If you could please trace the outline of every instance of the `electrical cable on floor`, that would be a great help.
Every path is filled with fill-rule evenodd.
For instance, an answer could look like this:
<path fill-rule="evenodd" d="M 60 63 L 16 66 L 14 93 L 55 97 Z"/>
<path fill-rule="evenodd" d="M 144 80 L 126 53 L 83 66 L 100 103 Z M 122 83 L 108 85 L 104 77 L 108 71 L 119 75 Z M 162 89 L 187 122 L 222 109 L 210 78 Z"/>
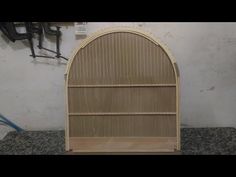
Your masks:
<path fill-rule="evenodd" d="M 8 126 L 4 123 L 0 123 L 0 125 L 4 126 Z"/>
<path fill-rule="evenodd" d="M 11 126 L 6 122 L 2 120 L 0 120 L 0 125 L 5 126 L 9 126 L 7 127 Z"/>
<path fill-rule="evenodd" d="M 3 120 L 0 120 L 0 122 L 10 127 L 15 129 L 16 131 L 21 132 L 19 131 L 24 131 L 24 130 L 9 120 L 1 114 L 0 113 L 0 118 Z"/>

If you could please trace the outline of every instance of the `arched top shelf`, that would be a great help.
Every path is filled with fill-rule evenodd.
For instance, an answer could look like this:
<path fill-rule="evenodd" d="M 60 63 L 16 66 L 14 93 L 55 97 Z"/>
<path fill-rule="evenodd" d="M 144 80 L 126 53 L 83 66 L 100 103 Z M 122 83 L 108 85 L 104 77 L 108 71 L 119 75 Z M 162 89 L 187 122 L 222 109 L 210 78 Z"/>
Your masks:
<path fill-rule="evenodd" d="M 130 27 L 126 27 L 122 26 L 124 27 L 112 27 L 100 30 L 86 38 L 82 42 L 74 51 L 68 62 L 65 75 L 66 75 L 66 79 L 68 80 L 68 76 L 73 62 L 78 52 L 85 47 L 95 40 L 105 35 L 112 33 L 120 33 L 118 32 L 126 33 L 130 33 L 138 35 L 143 37 L 154 43 L 156 45 L 160 46 L 164 51 L 167 55 L 173 67 L 176 79 L 176 81 L 177 81 L 179 77 L 179 73 L 175 58 L 174 57 L 171 53 L 168 47 L 159 39 L 152 34 L 144 31 L 138 28 Z"/>

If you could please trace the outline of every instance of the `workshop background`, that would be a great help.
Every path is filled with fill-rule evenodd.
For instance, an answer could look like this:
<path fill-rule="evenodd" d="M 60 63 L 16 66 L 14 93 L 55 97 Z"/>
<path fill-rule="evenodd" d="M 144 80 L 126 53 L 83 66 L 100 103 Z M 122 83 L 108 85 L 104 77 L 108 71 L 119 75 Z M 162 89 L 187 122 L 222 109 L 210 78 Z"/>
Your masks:
<path fill-rule="evenodd" d="M 236 49 L 236 23 L 134 23 L 111 23 L 87 22 L 87 36 L 101 29 L 112 26 L 134 26 L 143 30 L 151 33 L 166 44 L 176 59 L 180 72 L 180 84 L 181 88 L 180 99 L 181 127 L 236 127 L 236 92 Z M 42 58 L 33 59 L 30 55 L 29 43 L 20 41 L 10 42 L 0 31 L 0 113 L 25 130 L 65 130 L 65 86 L 64 75 L 66 68 L 66 61 L 62 60 L 61 61 Z M 61 27 L 62 35 L 60 48 L 63 55 L 68 58 L 71 56 L 74 49 L 86 36 L 76 36 L 75 31 L 74 23 L 58 23 Z M 4 137 L 12 128 L 0 125 L 0 139 Z M 43 45 L 48 48 L 55 48 L 55 39 L 44 40 Z"/>

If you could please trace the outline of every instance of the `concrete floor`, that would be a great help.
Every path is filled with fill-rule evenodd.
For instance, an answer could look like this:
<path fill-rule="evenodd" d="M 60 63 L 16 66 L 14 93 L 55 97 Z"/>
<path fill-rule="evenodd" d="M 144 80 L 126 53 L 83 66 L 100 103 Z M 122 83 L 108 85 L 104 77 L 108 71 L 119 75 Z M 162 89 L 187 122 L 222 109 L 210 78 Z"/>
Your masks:
<path fill-rule="evenodd" d="M 236 155 L 236 128 L 182 128 L 181 131 L 181 154 L 186 155 L 232 155 Z M 6 135 L 0 142 L 0 155 L 24 155 L 37 154 L 60 155 L 65 154 L 65 150 L 64 131 L 26 131 L 19 133 L 15 132 L 11 132 Z"/>

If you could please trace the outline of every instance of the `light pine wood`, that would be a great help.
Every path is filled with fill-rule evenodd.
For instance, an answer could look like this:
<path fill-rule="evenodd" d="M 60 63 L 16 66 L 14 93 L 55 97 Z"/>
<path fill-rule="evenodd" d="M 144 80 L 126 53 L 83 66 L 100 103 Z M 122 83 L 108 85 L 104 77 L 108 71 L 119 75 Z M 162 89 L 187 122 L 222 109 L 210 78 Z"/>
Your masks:
<path fill-rule="evenodd" d="M 140 137 L 125 137 L 127 138 L 121 137 L 85 137 L 71 137 L 70 140 L 70 147 L 75 150 L 73 151 L 76 152 L 156 152 L 158 148 L 158 152 L 175 152 L 176 138 L 170 137 L 144 137 L 146 138 Z"/>
<path fill-rule="evenodd" d="M 80 50 L 76 56 L 69 75 L 69 84 L 75 85 L 76 84 L 84 85 L 111 84 L 175 84 L 175 74 L 170 60 L 164 50 L 147 39 L 135 34 L 128 33 L 122 32 L 124 33 L 112 33 L 96 39 L 81 50 Z"/>
<path fill-rule="evenodd" d="M 102 84 L 104 85 L 68 85 L 68 88 L 110 88 L 125 87 L 176 87 L 176 84 L 130 84 L 114 85 L 116 84 L 110 85 L 106 85 Z"/>
<path fill-rule="evenodd" d="M 118 115 L 119 116 L 136 115 L 176 115 L 176 112 L 106 112 L 98 113 L 92 112 L 94 113 L 69 113 L 69 116 L 108 116 L 106 115 L 114 116 Z"/>
<path fill-rule="evenodd" d="M 98 116 L 92 115 L 94 116 L 70 116 L 69 120 L 70 128 L 70 136 L 82 137 L 83 136 L 103 136 L 101 137 L 107 136 L 111 137 L 116 136 L 141 136 L 146 137 L 150 136 L 163 137 L 163 136 L 168 137 L 172 137 L 176 136 L 176 115 L 130 115 L 124 116 L 114 115 Z"/>
<path fill-rule="evenodd" d="M 149 88 L 69 88 L 68 94 L 69 102 L 69 113 L 90 112 L 176 112 L 176 92 L 175 87 L 161 87 L 155 88 L 151 87 Z"/>
<path fill-rule="evenodd" d="M 66 123 L 67 128 L 66 135 L 66 150 L 71 150 L 79 152 L 77 145 L 83 146 L 83 142 L 75 141 L 72 149 L 71 136 L 82 137 L 91 137 L 98 136 L 107 137 L 126 136 L 124 137 L 134 136 L 146 138 L 150 136 L 157 138 L 164 137 L 175 137 L 174 146 L 162 149 L 156 144 L 155 152 L 180 150 L 180 144 L 179 95 L 179 71 L 175 62 L 167 47 L 160 42 L 153 39 L 146 34 L 136 29 L 119 28 L 101 32 L 85 40 L 74 54 L 67 67 L 66 80 L 66 92 L 68 102 L 67 107 L 67 113 L 68 117 Z M 114 152 L 114 146 L 109 146 L 109 152 Z M 123 146 L 125 144 L 119 141 L 114 144 Z M 139 144 L 133 144 L 140 150 Z M 143 148 L 142 152 L 149 151 L 148 149 Z M 104 153 L 107 148 L 104 146 Z M 88 146 L 87 152 L 90 151 Z M 131 152 L 127 148 L 127 152 Z"/>
<path fill-rule="evenodd" d="M 65 152 L 65 155 L 181 155 L 181 151 L 178 150 L 166 152 L 165 151 L 161 152 L 155 152 L 157 151 L 151 152 L 146 151 L 144 152 L 131 152 L 133 151 L 127 152 L 78 152 L 80 151 L 74 152 L 69 150 Z"/>

